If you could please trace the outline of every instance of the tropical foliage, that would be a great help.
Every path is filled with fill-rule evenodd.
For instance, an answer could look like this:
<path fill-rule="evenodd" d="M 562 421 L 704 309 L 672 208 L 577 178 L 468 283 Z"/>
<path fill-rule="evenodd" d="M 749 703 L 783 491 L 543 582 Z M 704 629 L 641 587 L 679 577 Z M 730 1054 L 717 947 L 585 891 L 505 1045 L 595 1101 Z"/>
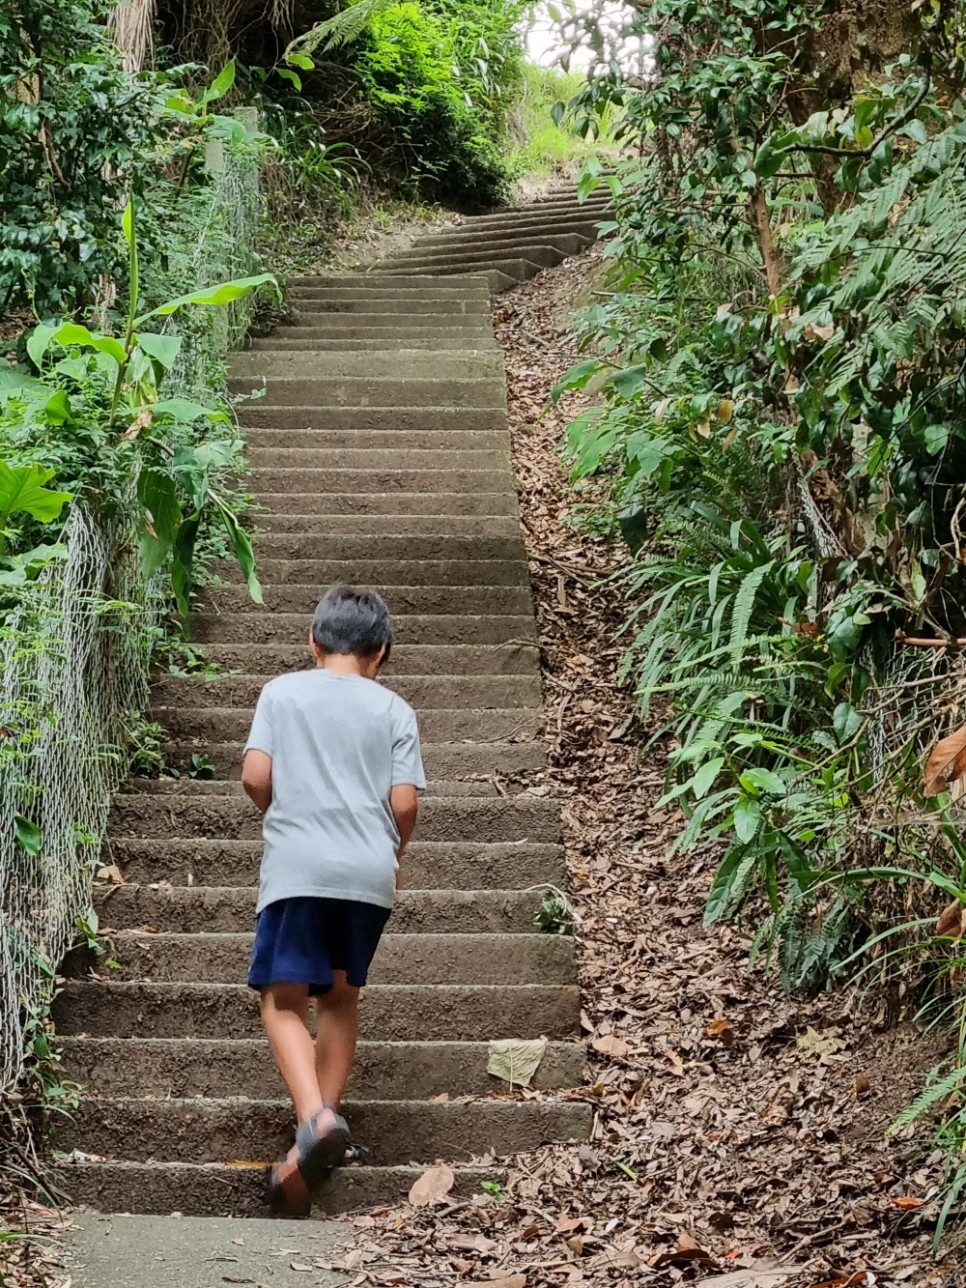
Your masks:
<path fill-rule="evenodd" d="M 917 962 L 934 999 L 948 996 L 947 934 L 909 954 L 906 939 L 887 934 L 893 912 L 966 905 L 959 797 L 966 768 L 960 715 L 965 681 L 960 649 L 966 630 L 964 518 L 966 302 L 966 123 L 960 95 L 966 39 L 961 9 L 943 4 L 888 5 L 852 61 L 829 36 L 857 21 L 849 5 L 751 0 L 654 0 L 617 35 L 652 49 L 651 73 L 641 82 L 606 52 L 607 32 L 594 33 L 603 57 L 569 104 L 571 118 L 593 133 L 602 114 L 615 108 L 626 159 L 610 177 L 589 162 L 581 186 L 611 185 L 615 215 L 605 227 L 609 295 L 581 316 L 587 356 L 560 385 L 602 388 L 597 405 L 571 426 L 566 445 L 584 521 L 621 533 L 637 553 L 624 587 L 629 601 L 625 673 L 673 749 L 664 803 L 684 809 L 681 845 L 719 848 L 705 919 L 744 915 L 759 925 L 753 956 L 776 954 L 789 987 L 817 989 L 870 954 L 880 964 Z M 953 730 L 952 750 L 923 775 L 929 748 Z M 595 23 L 572 5 L 569 24 Z"/>

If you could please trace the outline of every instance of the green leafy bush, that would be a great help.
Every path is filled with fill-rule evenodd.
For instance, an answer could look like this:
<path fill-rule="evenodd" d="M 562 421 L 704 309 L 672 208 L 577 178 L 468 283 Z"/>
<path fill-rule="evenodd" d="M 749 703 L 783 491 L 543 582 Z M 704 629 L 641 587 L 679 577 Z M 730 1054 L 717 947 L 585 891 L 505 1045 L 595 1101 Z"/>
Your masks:
<path fill-rule="evenodd" d="M 478 66 L 471 74 L 466 62 L 460 63 L 461 29 L 442 15 L 411 1 L 390 6 L 374 18 L 357 49 L 354 67 L 374 117 L 373 133 L 378 146 L 382 148 L 385 166 L 443 199 L 482 206 L 495 204 L 506 196 L 508 174 L 492 131 L 487 129 L 486 106 L 479 101 L 482 83 Z"/>
<path fill-rule="evenodd" d="M 41 316 L 72 309 L 91 299 L 101 274 L 109 273 L 116 264 L 121 211 L 116 195 L 119 187 L 154 149 L 155 101 L 152 85 L 123 71 L 110 51 L 102 21 L 108 6 L 97 0 L 13 0 L 0 10 L 0 310 L 30 304 Z"/>

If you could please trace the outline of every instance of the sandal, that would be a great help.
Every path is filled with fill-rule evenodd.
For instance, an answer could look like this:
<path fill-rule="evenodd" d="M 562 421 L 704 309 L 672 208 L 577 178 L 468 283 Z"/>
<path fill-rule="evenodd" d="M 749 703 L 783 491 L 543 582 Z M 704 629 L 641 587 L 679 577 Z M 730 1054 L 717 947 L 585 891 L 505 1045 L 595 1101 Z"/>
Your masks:
<path fill-rule="evenodd" d="M 366 1147 L 350 1141 L 347 1146 L 340 1166 L 351 1167 L 357 1166 L 364 1161 L 369 1152 Z"/>
<path fill-rule="evenodd" d="M 324 1106 L 310 1120 L 297 1128 L 295 1144 L 285 1157 L 273 1167 L 270 1176 L 269 1197 L 273 1208 L 287 1215 L 309 1215 L 312 1191 L 334 1167 L 342 1163 L 350 1147 L 349 1129 L 346 1121 L 328 1106 Z M 320 1129 L 319 1120 L 327 1113 L 332 1114 L 333 1121 L 326 1131 Z"/>

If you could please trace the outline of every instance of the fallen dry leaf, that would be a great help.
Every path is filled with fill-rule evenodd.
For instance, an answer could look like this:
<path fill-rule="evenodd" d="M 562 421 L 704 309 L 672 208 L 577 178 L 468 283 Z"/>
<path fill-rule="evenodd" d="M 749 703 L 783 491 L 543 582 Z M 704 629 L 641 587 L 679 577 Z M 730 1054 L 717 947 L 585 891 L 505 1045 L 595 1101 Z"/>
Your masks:
<path fill-rule="evenodd" d="M 796 1038 L 796 1045 L 803 1053 L 821 1058 L 834 1054 L 842 1050 L 845 1045 L 843 1041 L 834 1035 L 822 1035 L 809 1025 L 805 1034 Z"/>
<path fill-rule="evenodd" d="M 925 1199 L 909 1196 L 897 1197 L 890 1200 L 892 1205 L 904 1211 L 916 1210 L 924 1205 Z"/>
<path fill-rule="evenodd" d="M 409 1192 L 409 1202 L 416 1207 L 429 1205 L 438 1201 L 451 1191 L 455 1182 L 454 1174 L 451 1168 L 443 1163 L 427 1169 L 414 1183 Z"/>
<path fill-rule="evenodd" d="M 966 724 L 953 733 L 937 742 L 929 754 L 924 771 L 924 791 L 926 796 L 934 796 L 946 790 L 950 785 L 966 775 Z"/>
<path fill-rule="evenodd" d="M 722 1017 L 711 1022 L 706 1029 L 706 1035 L 710 1038 L 720 1041 L 726 1047 L 733 1045 L 735 1038 L 735 1032 L 731 1022 Z"/>
<path fill-rule="evenodd" d="M 938 919 L 935 929 L 936 937 L 951 937 L 957 940 L 963 937 L 966 932 L 966 908 L 958 898 L 948 904 Z"/>
<path fill-rule="evenodd" d="M 609 1034 L 595 1039 L 591 1043 L 592 1048 L 599 1053 L 619 1059 L 625 1058 L 631 1050 L 630 1044 L 613 1034 Z"/>

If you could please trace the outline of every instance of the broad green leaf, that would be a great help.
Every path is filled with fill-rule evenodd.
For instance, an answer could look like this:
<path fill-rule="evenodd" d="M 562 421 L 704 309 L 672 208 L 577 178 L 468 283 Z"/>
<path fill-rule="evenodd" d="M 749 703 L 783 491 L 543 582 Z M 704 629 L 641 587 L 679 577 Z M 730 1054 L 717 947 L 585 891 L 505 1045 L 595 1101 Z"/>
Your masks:
<path fill-rule="evenodd" d="M 223 97 L 234 85 L 236 74 L 236 67 L 235 60 L 233 59 L 228 62 L 209 87 L 203 92 L 203 99 L 205 103 L 215 101 Z"/>
<path fill-rule="evenodd" d="M 71 413 L 70 401 L 66 392 L 62 389 L 56 389 L 45 404 L 44 411 L 47 418 L 51 423 L 61 425 L 70 419 Z"/>
<path fill-rule="evenodd" d="M 166 370 L 170 370 L 174 363 L 181 348 L 182 340 L 181 336 L 171 336 L 148 332 L 137 332 L 136 339 L 138 347 L 159 363 Z"/>
<path fill-rule="evenodd" d="M 37 394 L 46 394 L 50 388 L 42 381 L 22 371 L 9 367 L 4 363 L 0 363 L 0 402 L 18 395 Z"/>
<path fill-rule="evenodd" d="M 178 398 L 174 398 L 157 402 L 148 408 L 156 417 L 167 416 L 179 421 L 190 422 L 203 418 L 207 418 L 213 422 L 223 422 L 228 419 L 227 413 L 222 410 L 207 407 L 189 400 Z"/>
<path fill-rule="evenodd" d="M 186 634 L 190 611 L 190 596 L 194 582 L 193 569 L 194 553 L 200 525 L 200 515 L 194 515 L 182 521 L 174 544 L 171 571 L 172 588 L 183 622 Z"/>
<path fill-rule="evenodd" d="M 950 426 L 945 424 L 929 424 L 924 431 L 924 439 L 926 450 L 930 455 L 937 455 L 945 449 L 950 435 Z"/>
<path fill-rule="evenodd" d="M 15 837 L 18 844 L 29 854 L 35 857 L 40 854 L 42 839 L 41 831 L 37 825 L 22 815 L 17 814 L 14 818 Z"/>
<path fill-rule="evenodd" d="M 713 784 L 725 762 L 724 757 L 717 757 L 703 763 L 691 781 L 691 787 L 694 795 L 699 799 L 704 796 Z"/>
<path fill-rule="evenodd" d="M 56 330 L 50 340 L 66 348 L 70 346 L 86 346 L 107 354 L 120 365 L 126 361 L 126 353 L 123 345 L 114 337 L 101 335 L 92 332 L 85 326 L 73 323 L 64 323 Z"/>
<path fill-rule="evenodd" d="M 849 741 L 861 726 L 861 716 L 849 702 L 841 702 L 835 708 L 833 714 L 833 730 L 839 743 L 843 744 Z"/>
<path fill-rule="evenodd" d="M 734 827 L 737 838 L 742 844 L 746 844 L 753 840 L 758 830 L 761 820 L 761 806 L 757 800 L 743 794 L 738 799 L 734 808 Z"/>
<path fill-rule="evenodd" d="M 0 586 L 21 586 L 33 579 L 49 564 L 66 557 L 66 547 L 59 544 L 42 544 L 27 551 L 14 555 L 0 556 Z"/>
<path fill-rule="evenodd" d="M 306 71 L 314 70 L 315 64 L 311 57 L 297 51 L 286 54 L 286 61 L 292 65 Z"/>
<path fill-rule="evenodd" d="M 711 924 L 723 915 L 730 902 L 733 883 L 743 855 L 742 848 L 733 845 L 729 850 L 718 869 L 713 881 L 705 909 L 703 921 L 706 926 Z"/>
<path fill-rule="evenodd" d="M 37 369 L 41 368 L 43 358 L 57 329 L 44 325 L 37 325 L 29 335 L 26 344 L 27 352 Z"/>
<path fill-rule="evenodd" d="M 615 390 L 623 397 L 629 399 L 641 389 L 648 379 L 648 368 L 643 364 L 637 364 L 615 373 L 611 382 Z"/>
<path fill-rule="evenodd" d="M 23 512 L 42 522 L 51 522 L 59 516 L 65 504 L 73 498 L 71 493 L 51 491 L 44 486 L 54 475 L 54 471 L 35 464 L 12 468 L 0 459 L 0 524 L 4 523 L 12 514 Z"/>
<path fill-rule="evenodd" d="M 267 273 L 252 277 L 234 280 L 179 297 L 156 308 L 138 318 L 135 325 L 139 326 L 153 316 L 170 316 L 181 308 L 189 305 L 210 306 L 223 306 L 243 297 L 259 287 L 266 285 L 271 285 L 278 289 L 277 279 L 271 274 Z"/>
<path fill-rule="evenodd" d="M 254 554 L 250 539 L 246 531 L 238 524 L 236 516 L 225 506 L 221 506 L 222 517 L 241 570 L 245 578 L 253 602 L 260 605 L 264 603 L 261 585 L 257 576 Z"/>
<path fill-rule="evenodd" d="M 564 393 L 573 390 L 583 389 L 603 366 L 597 358 L 592 358 L 580 361 L 570 368 L 554 386 L 551 392 L 551 401 L 557 404 Z"/>
<path fill-rule="evenodd" d="M 787 792 L 787 786 L 783 779 L 776 773 L 763 767 L 753 767 L 741 773 L 740 778 L 741 785 L 748 790 L 759 792 L 763 791 L 769 794 L 777 796 L 785 796 Z"/>
<path fill-rule="evenodd" d="M 129 199 L 125 206 L 122 217 L 122 227 L 125 239 L 129 248 L 134 245 L 135 233 L 135 217 L 133 201 Z"/>
<path fill-rule="evenodd" d="M 139 547 L 140 561 L 143 574 L 146 580 L 150 579 L 165 563 L 173 547 L 182 519 L 182 510 L 177 498 L 174 480 L 162 470 L 151 468 L 142 470 L 138 480 L 138 498 L 143 509 Z"/>
<path fill-rule="evenodd" d="M 280 68 L 276 69 L 277 75 L 292 84 L 296 90 L 302 91 L 302 81 L 297 72 L 289 68 Z"/>

